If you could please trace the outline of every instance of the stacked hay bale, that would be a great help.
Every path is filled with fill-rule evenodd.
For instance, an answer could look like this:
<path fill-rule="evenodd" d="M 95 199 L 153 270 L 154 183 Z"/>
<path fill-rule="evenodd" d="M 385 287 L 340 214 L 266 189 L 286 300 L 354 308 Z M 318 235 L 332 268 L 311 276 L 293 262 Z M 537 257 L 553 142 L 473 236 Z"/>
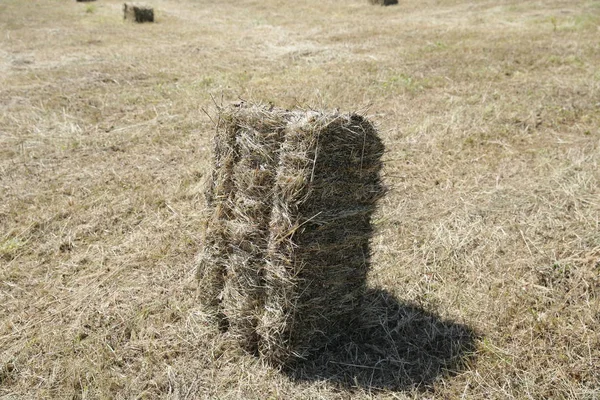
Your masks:
<path fill-rule="evenodd" d="M 385 6 L 398 4 L 398 0 L 369 0 L 370 4 L 375 5 L 380 5 Z"/>
<path fill-rule="evenodd" d="M 154 9 L 146 5 L 135 3 L 124 3 L 124 19 L 127 20 L 134 21 L 138 23 L 149 22 L 154 22 Z"/>
<path fill-rule="evenodd" d="M 230 331 L 247 350 L 259 353 L 275 364 L 285 364 L 299 356 L 304 356 L 335 339 L 336 335 L 350 328 L 365 289 L 369 260 L 369 240 L 372 235 L 371 215 L 384 191 L 379 177 L 383 147 L 373 126 L 361 116 L 309 111 L 286 111 L 256 106 L 243 106 L 223 112 L 221 120 L 224 124 L 216 142 L 221 143 L 221 134 L 233 145 L 233 167 L 221 161 L 231 151 L 216 147 L 214 173 L 209 205 L 213 212 L 208 231 L 222 231 L 224 235 L 206 242 L 203 260 L 199 268 L 203 286 L 208 287 L 209 304 L 215 304 L 229 324 Z M 224 181 L 230 182 L 221 190 Z"/>

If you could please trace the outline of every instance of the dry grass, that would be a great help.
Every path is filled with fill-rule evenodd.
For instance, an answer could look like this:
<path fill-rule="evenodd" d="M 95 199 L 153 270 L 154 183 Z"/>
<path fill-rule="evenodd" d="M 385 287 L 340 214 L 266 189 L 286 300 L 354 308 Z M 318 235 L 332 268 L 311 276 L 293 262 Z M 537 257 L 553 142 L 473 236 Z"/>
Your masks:
<path fill-rule="evenodd" d="M 597 399 L 600 395 L 600 167 L 600 2 L 588 0 L 531 2 L 438 0 L 404 1 L 393 7 L 373 7 L 364 0 L 283 2 L 279 0 L 223 2 L 171 0 L 148 1 L 157 11 L 155 24 L 125 24 L 122 19 L 122 2 L 100 0 L 91 14 L 78 2 L 5 0 L 0 3 L 0 305 L 0 396 L 11 398 L 337 398 L 562 398 Z M 212 122 L 200 109 L 211 107 L 211 97 L 259 99 L 287 107 L 298 105 L 366 111 L 378 125 L 387 148 L 385 178 L 390 190 L 376 219 L 370 284 L 386 317 L 374 330 L 389 332 L 384 354 L 370 353 L 368 340 L 351 341 L 356 347 L 336 349 L 283 374 L 231 346 L 227 337 L 220 335 L 198 305 L 193 261 L 202 237 L 203 182 L 208 171 Z M 455 344 L 471 331 L 478 334 L 473 352 L 456 359 Z M 353 367 L 349 353 L 365 356 Z"/>

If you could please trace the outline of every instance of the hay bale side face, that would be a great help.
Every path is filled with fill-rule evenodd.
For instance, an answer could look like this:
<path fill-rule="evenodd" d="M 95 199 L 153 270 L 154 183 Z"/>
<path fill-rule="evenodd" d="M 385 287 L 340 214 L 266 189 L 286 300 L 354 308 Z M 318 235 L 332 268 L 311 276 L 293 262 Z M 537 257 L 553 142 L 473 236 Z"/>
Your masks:
<path fill-rule="evenodd" d="M 284 123 L 284 112 L 271 112 L 259 107 L 241 107 L 225 117 L 228 130 L 235 131 L 235 143 L 238 161 L 233 167 L 232 183 L 234 196 L 230 198 L 231 218 L 224 222 L 230 249 L 225 274 L 221 306 L 222 311 L 229 324 L 229 331 L 248 352 L 257 353 L 259 339 L 256 332 L 256 327 L 264 306 L 264 291 L 263 282 L 264 260 L 268 243 L 273 188 Z"/>
<path fill-rule="evenodd" d="M 152 8 L 148 6 L 139 4 L 131 3 L 124 3 L 124 19 L 127 20 L 134 21 L 138 23 L 149 22 L 154 22 L 154 13 Z"/>
<path fill-rule="evenodd" d="M 137 23 L 150 22 L 154 22 L 154 13 L 152 8 L 146 7 L 135 7 L 134 10 L 135 16 L 135 20 Z"/>
<path fill-rule="evenodd" d="M 132 21 L 135 20 L 135 16 L 133 8 L 133 4 L 124 3 L 123 9 L 124 13 L 124 20 L 128 20 Z"/>
<path fill-rule="evenodd" d="M 236 143 L 236 129 L 223 129 L 218 131 L 214 138 L 213 163 L 209 185 L 205 194 L 207 206 L 207 213 L 206 217 L 207 223 L 203 240 L 204 246 L 198 258 L 197 276 L 201 284 L 200 293 L 201 301 L 214 312 L 219 313 L 219 299 L 224 286 L 224 279 L 226 267 L 229 262 L 229 238 L 225 224 L 233 218 L 232 204 L 235 195 L 234 190 L 233 173 L 234 167 L 239 159 Z"/>
<path fill-rule="evenodd" d="M 381 157 L 384 149 L 373 126 L 361 116 L 309 113 L 294 113 L 287 128 L 277 173 L 265 278 L 266 297 L 264 311 L 258 326 L 261 353 L 274 363 L 285 364 L 296 356 L 303 356 L 334 340 L 334 333 L 343 332 L 350 328 L 365 289 L 370 256 L 369 243 L 372 234 L 371 217 L 378 199 L 385 193 L 380 181 Z"/>

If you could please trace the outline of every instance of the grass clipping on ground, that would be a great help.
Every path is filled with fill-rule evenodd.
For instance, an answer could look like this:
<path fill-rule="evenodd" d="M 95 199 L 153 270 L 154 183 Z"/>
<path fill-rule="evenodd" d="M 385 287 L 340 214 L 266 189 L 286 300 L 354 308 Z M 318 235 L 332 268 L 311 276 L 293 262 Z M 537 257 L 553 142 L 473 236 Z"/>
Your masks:
<path fill-rule="evenodd" d="M 207 192 L 208 218 L 203 250 L 200 254 L 198 272 L 203 300 L 217 315 L 222 327 L 248 351 L 262 356 L 274 364 L 284 364 L 298 357 L 303 357 L 336 339 L 336 335 L 349 329 L 355 319 L 365 290 L 370 257 L 369 242 L 372 235 L 371 216 L 384 192 L 380 179 L 381 159 L 384 148 L 373 125 L 360 115 L 305 111 L 289 111 L 256 105 L 241 104 L 221 110 L 215 140 L 213 170 Z"/>

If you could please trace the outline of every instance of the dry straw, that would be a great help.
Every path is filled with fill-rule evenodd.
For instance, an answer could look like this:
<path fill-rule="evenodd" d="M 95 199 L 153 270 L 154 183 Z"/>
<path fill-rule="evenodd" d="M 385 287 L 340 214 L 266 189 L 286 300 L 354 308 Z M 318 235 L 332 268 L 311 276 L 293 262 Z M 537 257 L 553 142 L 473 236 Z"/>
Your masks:
<path fill-rule="evenodd" d="M 372 235 L 371 216 L 384 191 L 380 181 L 381 158 L 384 148 L 372 124 L 361 116 L 311 111 L 288 111 L 257 106 L 238 105 L 221 112 L 215 144 L 214 167 L 207 197 L 210 212 L 205 242 L 198 270 L 205 304 L 211 306 L 246 350 L 260 354 L 275 364 L 284 364 L 296 357 L 302 357 L 334 340 L 336 335 L 350 328 L 361 303 L 369 264 L 369 241 Z"/>

